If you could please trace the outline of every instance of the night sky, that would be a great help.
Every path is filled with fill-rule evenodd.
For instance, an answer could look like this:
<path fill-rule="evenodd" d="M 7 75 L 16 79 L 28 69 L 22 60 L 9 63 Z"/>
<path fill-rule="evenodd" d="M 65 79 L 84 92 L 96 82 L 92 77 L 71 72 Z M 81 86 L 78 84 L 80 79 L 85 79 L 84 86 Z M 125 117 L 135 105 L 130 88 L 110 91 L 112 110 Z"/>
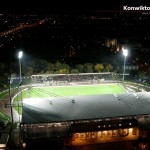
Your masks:
<path fill-rule="evenodd" d="M 50 1 L 46 0 L 31 0 L 33 1 L 27 0 L 12 0 L 14 1 L 5 0 L 1 5 L 0 7 L 2 12 L 7 13 L 23 13 L 23 14 L 27 13 L 31 14 L 32 13 L 46 14 L 51 13 L 56 13 L 69 12 L 70 14 L 71 10 L 73 12 L 79 12 L 93 10 L 105 10 L 103 11 L 118 10 L 120 6 L 120 4 L 124 1 L 116 0 L 82 0 L 84 1 L 78 0 L 61 0 L 63 1 L 57 0 Z M 132 0 L 134 1 L 136 0 Z"/>
<path fill-rule="evenodd" d="M 148 57 L 149 51 L 150 32 L 149 25 L 150 12 L 123 12 L 121 8 L 125 5 L 132 6 L 139 6 L 143 5 L 150 6 L 150 2 L 139 0 L 122 1 L 116 0 L 104 0 L 82 1 L 75 0 L 69 1 L 49 1 L 51 2 L 43 1 L 24 1 L 10 1 L 12 2 L 5 1 L 5 3 L 0 6 L 0 31 L 1 35 L 0 48 L 1 62 L 3 62 L 16 59 L 18 50 L 23 50 L 27 57 L 35 57 L 47 60 L 53 62 L 60 60 L 70 64 L 104 61 L 112 61 L 111 56 L 119 57 L 119 52 L 113 51 L 105 45 L 107 39 L 117 39 L 119 44 L 134 46 L 128 48 L 132 49 L 132 59 L 141 56 L 141 51 L 144 52 L 144 56 L 146 56 L 148 62 L 150 61 Z M 13 31 L 13 33 L 7 33 L 8 31 Z"/>
<path fill-rule="evenodd" d="M 6 13 L 21 13 L 25 14 L 30 13 L 28 14 L 34 13 L 45 14 L 52 13 L 72 12 L 80 12 L 93 10 L 106 11 L 116 11 L 120 10 L 120 6 L 125 5 L 133 6 L 144 5 L 149 5 L 149 0 L 81 0 L 55 0 L 51 1 L 45 0 L 31 0 L 33 1 L 27 0 L 14 0 L 12 1 L 8 0 L 4 0 L 6 1 L 2 1 L 0 8 L 1 12 Z"/>

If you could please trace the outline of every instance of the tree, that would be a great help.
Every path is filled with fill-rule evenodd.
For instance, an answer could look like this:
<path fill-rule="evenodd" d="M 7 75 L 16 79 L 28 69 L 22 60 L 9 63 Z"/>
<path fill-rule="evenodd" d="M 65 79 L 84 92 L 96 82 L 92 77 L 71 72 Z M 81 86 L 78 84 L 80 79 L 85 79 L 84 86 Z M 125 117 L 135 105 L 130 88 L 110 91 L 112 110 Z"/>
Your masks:
<path fill-rule="evenodd" d="M 79 73 L 78 69 L 72 69 L 71 72 L 73 74 Z"/>
<path fill-rule="evenodd" d="M 107 64 L 106 66 L 106 70 L 109 72 L 113 70 L 113 66 L 111 64 Z"/>
<path fill-rule="evenodd" d="M 67 69 L 60 69 L 55 72 L 58 74 L 68 74 L 69 72 L 69 70 Z"/>
<path fill-rule="evenodd" d="M 97 72 L 101 72 L 104 68 L 103 64 L 96 64 L 94 67 L 96 71 Z"/>
<path fill-rule="evenodd" d="M 75 67 L 75 69 L 77 69 L 79 73 L 83 73 L 83 64 L 77 64 Z"/>
<path fill-rule="evenodd" d="M 47 71 L 44 73 L 53 73 L 54 71 L 54 65 L 52 63 L 48 62 L 47 65 Z"/>
<path fill-rule="evenodd" d="M 55 72 L 60 71 L 58 70 L 62 69 L 62 64 L 58 61 L 56 61 L 55 65 L 54 63 Z"/>
<path fill-rule="evenodd" d="M 33 67 L 28 67 L 26 71 L 26 74 L 24 74 L 28 76 L 33 75 Z"/>
<path fill-rule="evenodd" d="M 85 63 L 83 67 L 84 67 L 83 70 L 85 73 L 93 73 L 93 64 L 89 63 Z"/>
<path fill-rule="evenodd" d="M 61 67 L 63 69 L 65 69 L 69 71 L 70 70 L 70 66 L 68 65 L 69 64 L 63 63 Z"/>
<path fill-rule="evenodd" d="M 55 73 L 64 74 L 68 74 L 69 73 L 70 67 L 69 65 L 64 63 L 60 63 L 58 60 L 54 66 L 55 66 Z"/>
<path fill-rule="evenodd" d="M 47 70 L 47 61 L 42 59 L 39 59 L 38 68 L 39 66 L 39 72 L 41 73 L 45 73 Z"/>

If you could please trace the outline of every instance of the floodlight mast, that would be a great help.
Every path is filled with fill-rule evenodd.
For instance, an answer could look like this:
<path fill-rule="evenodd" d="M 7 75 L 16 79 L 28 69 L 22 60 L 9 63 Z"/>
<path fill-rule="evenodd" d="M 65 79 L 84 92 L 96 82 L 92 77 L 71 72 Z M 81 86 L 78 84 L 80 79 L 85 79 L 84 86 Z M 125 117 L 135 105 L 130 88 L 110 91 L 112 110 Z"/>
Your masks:
<path fill-rule="evenodd" d="M 23 54 L 22 50 L 21 52 L 20 50 L 18 54 L 19 64 L 19 71 L 20 81 L 19 85 L 20 89 L 20 93 L 21 101 L 22 103 L 22 74 L 21 61 Z M 20 113 L 19 115 L 19 123 L 20 121 Z M 19 108 L 18 106 L 18 110 L 19 112 Z"/>
<path fill-rule="evenodd" d="M 19 62 L 19 68 L 20 80 L 20 85 L 22 82 L 22 73 L 21 70 L 22 72 L 21 67 L 21 59 L 23 55 L 23 52 L 21 50 L 18 54 Z"/>
<path fill-rule="evenodd" d="M 123 78 L 122 79 L 124 83 L 125 70 L 126 60 L 127 55 L 128 57 L 128 50 L 127 49 L 123 49 L 124 60 L 123 73 Z"/>
<path fill-rule="evenodd" d="M 11 94 L 11 76 L 10 74 L 9 85 L 9 93 L 10 105 L 11 113 L 11 117 L 12 125 L 14 123 L 13 116 L 12 101 Z"/>

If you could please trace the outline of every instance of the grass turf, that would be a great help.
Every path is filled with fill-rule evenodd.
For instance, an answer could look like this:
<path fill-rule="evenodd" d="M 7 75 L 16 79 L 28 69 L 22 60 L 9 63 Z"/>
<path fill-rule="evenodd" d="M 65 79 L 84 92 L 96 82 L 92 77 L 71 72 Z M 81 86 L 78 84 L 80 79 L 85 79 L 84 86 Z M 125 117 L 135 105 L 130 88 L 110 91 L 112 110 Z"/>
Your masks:
<path fill-rule="evenodd" d="M 34 98 L 41 97 L 62 96 L 70 96 L 85 95 L 89 95 L 106 94 L 114 94 L 114 93 L 118 94 L 122 94 L 126 92 L 124 88 L 121 86 L 117 84 L 103 84 L 101 85 L 91 85 L 73 86 L 67 86 L 53 87 L 55 86 L 49 87 L 44 87 L 32 88 L 23 92 L 23 98 L 33 97 Z"/>
<path fill-rule="evenodd" d="M 100 84 L 98 85 L 88 85 L 66 86 L 62 86 L 40 87 L 35 87 L 27 89 L 22 92 L 22 99 L 27 98 L 39 98 L 56 97 L 75 96 L 80 95 L 89 95 L 106 94 L 121 94 L 126 93 L 126 90 L 121 86 L 117 84 Z M 22 111 L 22 108 L 20 107 L 15 107 L 16 111 L 18 111 L 21 115 Z M 14 103 L 21 99 L 19 94 L 18 96 L 14 98 Z M 18 110 L 19 108 L 19 112 Z"/>

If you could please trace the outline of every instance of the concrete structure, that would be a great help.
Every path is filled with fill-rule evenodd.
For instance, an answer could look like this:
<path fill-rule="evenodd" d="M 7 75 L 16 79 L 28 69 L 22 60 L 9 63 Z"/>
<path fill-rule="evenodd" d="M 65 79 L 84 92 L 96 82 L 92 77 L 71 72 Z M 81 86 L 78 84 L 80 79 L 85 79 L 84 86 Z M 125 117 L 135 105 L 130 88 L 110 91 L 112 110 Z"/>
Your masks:
<path fill-rule="evenodd" d="M 150 108 L 150 92 L 140 92 L 138 93 L 113 94 L 103 95 L 77 96 L 65 97 L 53 97 L 29 99 L 23 99 L 23 110 L 21 126 L 22 132 L 23 141 L 27 142 L 31 140 L 42 139 L 46 138 L 52 140 L 64 139 L 64 145 L 79 145 L 111 142 L 131 140 L 136 140 L 141 137 L 140 130 L 144 130 L 149 128 L 145 121 L 149 122 Z"/>

